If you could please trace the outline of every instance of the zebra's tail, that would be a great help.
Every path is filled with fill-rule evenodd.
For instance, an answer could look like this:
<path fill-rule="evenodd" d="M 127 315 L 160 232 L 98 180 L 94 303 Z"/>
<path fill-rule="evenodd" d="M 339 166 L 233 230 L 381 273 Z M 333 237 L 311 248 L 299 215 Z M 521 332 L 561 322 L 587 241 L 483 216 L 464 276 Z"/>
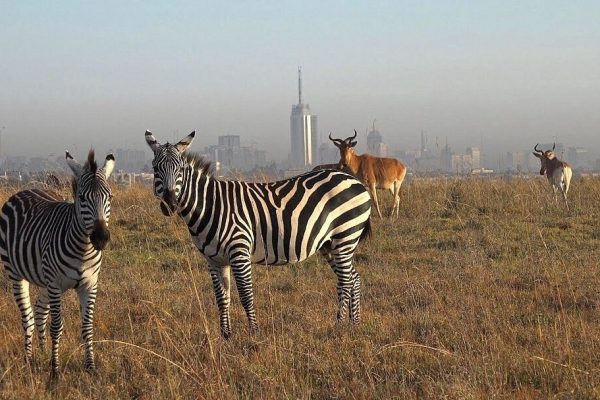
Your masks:
<path fill-rule="evenodd" d="M 368 218 L 364 226 L 359 239 L 359 243 L 367 239 L 371 236 L 372 231 L 371 226 L 371 222 L 370 218 Z"/>

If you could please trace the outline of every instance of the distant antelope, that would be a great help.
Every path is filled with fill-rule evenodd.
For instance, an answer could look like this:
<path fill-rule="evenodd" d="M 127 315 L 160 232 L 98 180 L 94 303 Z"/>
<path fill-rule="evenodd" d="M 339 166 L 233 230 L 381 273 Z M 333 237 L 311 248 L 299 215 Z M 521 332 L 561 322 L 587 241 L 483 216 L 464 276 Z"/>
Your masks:
<path fill-rule="evenodd" d="M 538 143 L 534 148 L 533 155 L 540 159 L 541 163 L 540 176 L 545 174 L 554 191 L 555 201 L 558 205 L 557 195 L 558 189 L 562 193 L 567 209 L 569 209 L 567 199 L 567 195 L 569 188 L 572 175 L 572 171 L 571 167 L 568 163 L 558 160 L 554 152 L 556 146 L 554 142 L 552 150 L 543 151 L 538 149 Z"/>
<path fill-rule="evenodd" d="M 394 197 L 394 204 L 390 216 L 393 217 L 395 210 L 397 217 L 399 214 L 399 197 L 400 187 L 405 177 L 407 171 L 405 166 L 399 160 L 392 158 L 385 158 L 373 156 L 369 154 L 357 155 L 354 149 L 357 143 L 355 140 L 357 133 L 354 129 L 354 135 L 343 140 L 332 138 L 330 133 L 329 138 L 340 151 L 340 155 L 339 170 L 346 168 L 369 188 L 377 210 L 379 217 L 382 218 L 382 216 L 378 202 L 376 189 L 389 189 Z"/>

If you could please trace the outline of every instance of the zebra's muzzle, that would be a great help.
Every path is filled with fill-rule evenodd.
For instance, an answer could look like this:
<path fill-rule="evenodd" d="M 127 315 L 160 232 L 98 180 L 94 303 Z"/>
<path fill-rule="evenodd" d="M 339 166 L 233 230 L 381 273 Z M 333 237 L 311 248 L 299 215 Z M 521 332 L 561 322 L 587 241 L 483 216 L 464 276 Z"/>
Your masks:
<path fill-rule="evenodd" d="M 175 200 L 175 191 L 165 191 L 163 197 L 159 200 L 161 200 L 160 207 L 162 213 L 166 216 L 171 216 L 175 214 L 177 208 Z"/>
<path fill-rule="evenodd" d="M 95 222 L 93 231 L 90 236 L 90 239 L 92 244 L 96 250 L 103 250 L 110 241 L 110 232 L 106 223 L 103 219 L 99 221 Z"/>

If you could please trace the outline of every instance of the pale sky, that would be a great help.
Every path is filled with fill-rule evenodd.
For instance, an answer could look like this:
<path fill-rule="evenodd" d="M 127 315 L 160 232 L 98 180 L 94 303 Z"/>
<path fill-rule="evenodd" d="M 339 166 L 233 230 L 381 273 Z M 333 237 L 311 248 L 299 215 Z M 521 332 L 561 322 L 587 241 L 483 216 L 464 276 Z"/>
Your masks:
<path fill-rule="evenodd" d="M 83 155 L 91 145 L 100 151 L 118 148 L 144 148 L 143 131 L 150 128 L 161 141 L 182 137 L 194 129 L 198 131 L 193 148 L 200 151 L 222 134 L 240 134 L 243 143 L 266 149 L 272 159 L 284 159 L 289 151 L 289 117 L 292 103 L 297 102 L 297 66 L 302 65 L 304 82 L 303 97 L 319 120 L 320 133 L 346 137 L 356 128 L 361 134 L 374 118 L 390 149 L 418 148 L 420 130 L 449 143 L 458 151 L 483 140 L 485 151 L 530 148 L 537 142 L 550 142 L 556 136 L 567 145 L 585 146 L 600 153 L 600 1 L 395 1 L 383 2 L 299 1 L 203 2 L 111 1 L 95 2 L 21 2 L 0 0 L 0 128 L 2 132 L 1 154 L 45 155 L 68 148 Z"/>

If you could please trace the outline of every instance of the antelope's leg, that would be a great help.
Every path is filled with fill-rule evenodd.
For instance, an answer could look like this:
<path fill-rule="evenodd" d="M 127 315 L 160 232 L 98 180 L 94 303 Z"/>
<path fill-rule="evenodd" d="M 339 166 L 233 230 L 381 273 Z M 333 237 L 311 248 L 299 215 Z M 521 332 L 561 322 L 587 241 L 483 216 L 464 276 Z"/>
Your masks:
<path fill-rule="evenodd" d="M 372 194 L 372 197 L 375 203 L 379 218 L 382 218 L 382 214 L 380 208 L 377 195 L 376 185 L 370 185 L 370 190 Z"/>

